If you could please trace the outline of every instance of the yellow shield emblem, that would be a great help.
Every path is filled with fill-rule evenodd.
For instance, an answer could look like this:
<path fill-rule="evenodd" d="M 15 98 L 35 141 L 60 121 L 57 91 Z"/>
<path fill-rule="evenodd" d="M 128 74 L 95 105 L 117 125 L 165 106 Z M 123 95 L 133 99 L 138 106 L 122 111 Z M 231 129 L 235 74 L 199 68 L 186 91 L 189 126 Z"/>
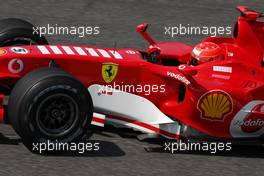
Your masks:
<path fill-rule="evenodd" d="M 102 77 L 106 83 L 109 83 L 114 80 L 118 72 L 118 65 L 113 63 L 103 63 L 102 68 Z"/>

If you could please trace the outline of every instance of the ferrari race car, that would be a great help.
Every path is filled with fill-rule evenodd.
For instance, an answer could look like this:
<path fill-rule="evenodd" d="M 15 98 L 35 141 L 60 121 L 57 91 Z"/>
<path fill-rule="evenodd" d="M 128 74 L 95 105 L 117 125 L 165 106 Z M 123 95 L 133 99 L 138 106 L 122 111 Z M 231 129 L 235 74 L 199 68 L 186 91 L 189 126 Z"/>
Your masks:
<path fill-rule="evenodd" d="M 11 124 L 26 146 L 31 149 L 33 142 L 54 141 L 72 142 L 80 140 L 84 135 L 91 134 L 91 125 L 103 126 L 108 123 L 118 127 L 128 127 L 150 135 L 155 134 L 174 140 L 196 138 L 203 139 L 212 138 L 228 140 L 262 140 L 264 132 L 264 61 L 263 57 L 264 45 L 264 23 L 258 20 L 264 14 L 251 10 L 243 6 L 237 8 L 241 13 L 234 27 L 232 37 L 209 37 L 203 40 L 202 44 L 196 47 L 176 42 L 155 42 L 146 31 L 148 25 L 144 23 L 137 26 L 137 31 L 151 44 L 147 52 L 131 48 L 100 48 L 88 46 L 49 45 L 46 39 L 32 32 L 34 25 L 19 19 L 6 19 L 0 21 L 0 86 L 1 98 L 0 121 Z M 222 57 L 208 56 L 206 52 L 208 48 Z"/>

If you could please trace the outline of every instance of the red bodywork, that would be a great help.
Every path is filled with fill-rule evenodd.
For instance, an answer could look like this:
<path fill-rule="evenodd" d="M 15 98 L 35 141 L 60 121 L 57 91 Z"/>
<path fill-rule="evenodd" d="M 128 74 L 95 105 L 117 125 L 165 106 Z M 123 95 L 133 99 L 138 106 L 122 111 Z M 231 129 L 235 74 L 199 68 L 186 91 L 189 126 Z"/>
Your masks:
<path fill-rule="evenodd" d="M 224 138 L 239 137 L 247 136 L 247 133 L 253 133 L 262 129 L 264 117 L 264 104 L 260 101 L 264 101 L 264 71 L 262 66 L 264 46 L 264 23 L 256 20 L 261 15 L 256 12 L 246 10 L 245 7 L 239 7 L 240 10 L 243 15 L 239 17 L 234 29 L 233 38 L 214 37 L 210 37 L 203 40 L 218 43 L 224 52 L 224 59 L 220 61 L 214 61 L 196 66 L 189 66 L 188 63 L 193 47 L 181 43 L 173 42 L 166 42 L 156 43 L 148 36 L 143 36 L 147 39 L 151 41 L 152 48 L 156 47 L 160 52 L 158 65 L 148 62 L 143 59 L 143 55 L 147 53 L 133 49 L 121 49 L 101 48 L 108 53 L 109 57 L 99 52 L 100 48 L 91 47 L 80 47 L 79 52 L 72 46 L 68 46 L 75 54 L 70 54 L 65 51 L 61 45 L 56 45 L 60 52 L 56 53 L 50 46 L 44 46 L 48 51 L 49 54 L 43 54 L 37 46 L 22 46 L 30 52 L 26 54 L 21 54 L 12 52 L 10 47 L 1 48 L 5 53 L 1 54 L 0 59 L 0 85 L 12 87 L 17 81 L 27 73 L 35 69 L 48 66 L 52 59 L 59 67 L 73 75 L 82 82 L 85 87 L 95 84 L 106 85 L 101 72 L 103 63 L 113 63 L 118 65 L 118 73 L 114 79 L 114 83 L 131 84 L 165 85 L 166 89 L 165 93 L 152 93 L 148 96 L 141 92 L 136 94 L 149 100 L 155 105 L 165 114 L 176 120 L 208 135 Z M 10 71 L 10 62 L 15 59 L 20 59 L 23 63 L 23 70 L 17 74 Z M 176 61 L 180 64 L 176 66 L 164 66 L 162 60 L 172 60 Z M 240 125 L 239 127 L 242 131 L 240 136 L 235 132 L 232 132 L 234 127 L 231 125 Z M 11 64 L 14 70 L 18 69 L 22 66 L 17 61 Z M 245 106 L 249 103 L 254 101 L 258 101 L 254 107 L 247 109 Z M 252 126 L 242 122 L 248 120 L 252 121 L 256 121 Z M 86 48 L 92 48 L 97 54 L 93 56 Z M 144 25 L 137 31 L 145 34 Z M 0 121 L 3 121 L 3 110 L 0 110 Z M 114 50 L 123 58 L 115 58 Z M 247 113 L 243 119 L 238 114 L 240 113 Z M 234 122 L 234 118 L 237 118 L 243 121 Z"/>

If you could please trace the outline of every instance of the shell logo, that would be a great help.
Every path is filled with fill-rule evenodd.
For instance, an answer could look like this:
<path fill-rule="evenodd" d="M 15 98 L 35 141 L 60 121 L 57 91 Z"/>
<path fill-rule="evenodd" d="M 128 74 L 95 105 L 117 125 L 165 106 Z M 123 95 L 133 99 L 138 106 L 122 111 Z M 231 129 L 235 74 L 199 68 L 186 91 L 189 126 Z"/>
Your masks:
<path fill-rule="evenodd" d="M 1 48 L 0 51 L 0 56 L 5 55 L 7 53 L 6 50 Z"/>
<path fill-rule="evenodd" d="M 201 113 L 201 118 L 209 120 L 218 121 L 223 121 L 226 115 L 227 115 L 232 112 L 233 107 L 233 103 L 231 98 L 230 95 L 223 91 L 219 90 L 213 90 L 206 93 L 202 96 L 200 98 L 198 102 L 198 108 Z"/>

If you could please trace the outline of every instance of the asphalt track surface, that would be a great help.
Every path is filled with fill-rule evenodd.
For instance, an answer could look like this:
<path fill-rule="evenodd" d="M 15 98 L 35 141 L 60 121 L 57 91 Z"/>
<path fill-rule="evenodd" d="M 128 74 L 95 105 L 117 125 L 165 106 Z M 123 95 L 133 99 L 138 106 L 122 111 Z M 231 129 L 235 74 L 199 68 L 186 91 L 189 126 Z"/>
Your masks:
<path fill-rule="evenodd" d="M 232 151 L 228 152 L 213 154 L 206 152 L 179 152 L 174 154 L 166 153 L 158 144 L 151 142 L 141 142 L 136 139 L 131 131 L 127 131 L 124 135 L 119 130 L 114 132 L 112 129 L 95 134 L 92 139 L 100 142 L 100 152 L 87 152 L 83 154 L 64 153 L 57 155 L 42 156 L 30 153 L 21 143 L 20 139 L 15 133 L 10 126 L 4 125 L 0 125 L 0 175 L 102 175 L 199 175 L 263 175 L 264 167 L 264 152 L 263 147 L 245 146 L 233 147 Z M 150 32 L 155 39 L 159 41 L 184 41 L 190 44 L 194 44 L 200 41 L 204 36 L 199 35 L 191 36 L 179 36 L 172 38 L 164 34 L 164 26 L 181 24 L 231 26 L 233 22 L 238 14 L 234 9 L 238 4 L 248 5 L 259 10 L 263 7 L 263 2 L 258 0 L 244 1 L 246 0 L 238 0 L 234 1 L 228 0 L 224 1 L 220 0 L 205 0 L 201 1 L 191 0 L 187 1 L 173 0 L 155 0 L 151 1 L 135 0 L 104 0 L 81 0 L 70 1 L 62 0 L 15 0 L 5 1 L 1 0 L 0 14 L 1 18 L 12 17 L 16 17 L 25 19 L 39 26 L 50 24 L 66 25 L 71 26 L 86 25 L 96 25 L 100 26 L 101 31 L 100 35 L 81 38 L 74 36 L 65 36 L 59 35 L 47 37 L 51 43 L 58 43 L 86 45 L 95 45 L 105 47 L 112 47 L 116 41 L 118 47 L 133 47 L 141 49 L 145 48 L 147 44 L 135 31 L 135 26 L 143 21 L 147 21 L 151 24 L 150 28 Z"/>

